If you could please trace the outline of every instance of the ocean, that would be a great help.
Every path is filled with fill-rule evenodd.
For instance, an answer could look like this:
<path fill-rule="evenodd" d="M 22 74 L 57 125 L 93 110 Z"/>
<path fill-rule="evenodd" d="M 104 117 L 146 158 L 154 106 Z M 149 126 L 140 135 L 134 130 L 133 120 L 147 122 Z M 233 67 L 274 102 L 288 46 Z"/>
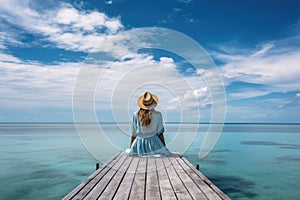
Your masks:
<path fill-rule="evenodd" d="M 294 124 L 225 124 L 221 135 L 217 143 L 209 155 L 203 159 L 199 159 L 199 149 L 209 124 L 201 124 L 196 134 L 189 131 L 189 124 L 180 124 L 184 128 L 178 129 L 179 124 L 173 123 L 164 125 L 166 129 L 165 136 L 167 144 L 173 141 L 175 137 L 184 138 L 193 138 L 192 144 L 183 144 L 188 147 L 183 155 L 194 165 L 199 164 L 201 172 L 205 175 L 232 199 L 242 200 L 251 199 L 257 200 L 278 199 L 300 199 L 300 125 Z M 0 123 L 0 199 L 14 200 L 19 199 L 61 199 L 94 172 L 96 160 L 86 149 L 77 133 L 74 124 L 69 123 Z M 103 124 L 101 128 L 118 149 L 125 149 L 129 144 L 129 137 L 118 127 L 114 124 Z M 129 124 L 122 124 L 125 130 L 129 131 Z M 171 150 L 177 151 L 176 143 Z M 182 143 L 190 141 L 182 139 Z"/>

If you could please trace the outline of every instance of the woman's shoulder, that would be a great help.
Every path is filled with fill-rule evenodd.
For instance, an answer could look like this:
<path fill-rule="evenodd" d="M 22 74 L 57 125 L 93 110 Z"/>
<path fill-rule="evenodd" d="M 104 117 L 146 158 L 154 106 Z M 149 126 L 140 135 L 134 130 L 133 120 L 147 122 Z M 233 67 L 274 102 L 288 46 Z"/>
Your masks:
<path fill-rule="evenodd" d="M 138 111 L 135 111 L 133 114 L 133 118 L 137 118 L 138 116 Z"/>
<path fill-rule="evenodd" d="M 154 110 L 151 111 L 151 112 L 153 116 L 162 116 L 161 112 Z"/>

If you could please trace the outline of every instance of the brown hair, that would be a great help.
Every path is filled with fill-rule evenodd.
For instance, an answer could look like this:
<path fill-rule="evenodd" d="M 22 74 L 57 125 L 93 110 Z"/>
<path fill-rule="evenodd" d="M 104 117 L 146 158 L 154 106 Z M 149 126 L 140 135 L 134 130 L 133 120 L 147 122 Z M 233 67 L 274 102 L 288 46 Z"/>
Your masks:
<path fill-rule="evenodd" d="M 150 124 L 151 122 L 151 118 L 149 110 L 147 110 L 140 108 L 138 112 L 139 119 L 142 124 L 142 125 L 146 126 Z"/>

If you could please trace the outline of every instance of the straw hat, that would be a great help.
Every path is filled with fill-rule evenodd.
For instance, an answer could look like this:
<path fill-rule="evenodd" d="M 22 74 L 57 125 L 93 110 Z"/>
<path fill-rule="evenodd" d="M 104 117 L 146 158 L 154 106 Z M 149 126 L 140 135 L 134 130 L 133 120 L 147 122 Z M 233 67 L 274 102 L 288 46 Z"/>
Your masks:
<path fill-rule="evenodd" d="M 158 97 L 156 95 L 152 94 L 149 92 L 145 92 L 144 95 L 140 96 L 137 102 L 138 106 L 143 109 L 148 110 L 150 110 L 156 107 L 158 103 Z"/>

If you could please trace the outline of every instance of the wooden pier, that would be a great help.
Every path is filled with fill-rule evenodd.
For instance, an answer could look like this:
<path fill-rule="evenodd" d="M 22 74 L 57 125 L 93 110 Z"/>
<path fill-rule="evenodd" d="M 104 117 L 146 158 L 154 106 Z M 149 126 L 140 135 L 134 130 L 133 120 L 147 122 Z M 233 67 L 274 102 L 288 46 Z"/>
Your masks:
<path fill-rule="evenodd" d="M 114 199 L 118 200 L 133 199 L 141 200 L 145 199 L 149 200 L 182 199 L 186 200 L 193 199 L 212 199 L 217 200 L 228 199 L 230 198 L 226 195 L 193 166 L 191 163 L 177 153 L 173 153 L 171 157 L 157 158 L 152 158 L 130 157 L 126 156 L 123 152 L 121 152 L 97 170 L 76 188 L 66 196 L 65 195 L 64 200 L 83 199 Z"/>

